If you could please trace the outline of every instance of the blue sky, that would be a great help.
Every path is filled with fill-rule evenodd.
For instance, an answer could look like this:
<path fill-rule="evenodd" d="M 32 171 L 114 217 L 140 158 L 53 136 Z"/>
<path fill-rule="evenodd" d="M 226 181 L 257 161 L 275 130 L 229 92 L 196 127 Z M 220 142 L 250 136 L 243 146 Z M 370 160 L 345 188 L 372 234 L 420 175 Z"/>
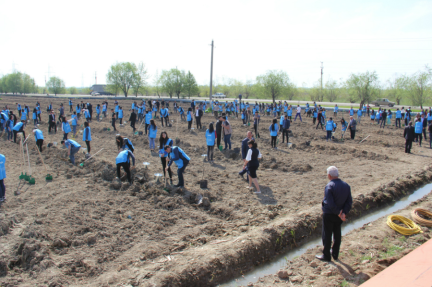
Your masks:
<path fill-rule="evenodd" d="M 421 69 L 427 64 L 432 67 L 432 1 L 214 1 L 43 1 L 14 1 L 0 0 L 0 25 L 2 32 L 0 51 L 0 75 L 10 73 L 14 67 L 33 76 L 39 86 L 43 86 L 45 77 L 55 75 L 63 79 L 68 86 L 94 85 L 96 71 L 99 83 L 105 83 L 105 76 L 111 64 L 123 61 L 144 62 L 153 77 L 157 71 L 176 67 L 193 72 L 199 84 L 208 84 L 210 68 L 210 41 L 215 40 L 214 63 L 215 83 L 222 83 L 230 78 L 246 81 L 273 69 L 286 71 L 293 82 L 300 86 L 312 86 L 320 77 L 320 64 L 324 62 L 324 81 L 346 79 L 348 74 L 376 70 L 382 83 L 398 74 L 411 74 Z"/>

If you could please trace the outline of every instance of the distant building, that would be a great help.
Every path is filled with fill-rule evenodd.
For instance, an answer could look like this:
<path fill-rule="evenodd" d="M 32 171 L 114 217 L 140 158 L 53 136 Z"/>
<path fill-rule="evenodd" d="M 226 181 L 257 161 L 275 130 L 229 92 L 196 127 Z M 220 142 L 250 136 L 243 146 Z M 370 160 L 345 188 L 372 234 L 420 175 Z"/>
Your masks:
<path fill-rule="evenodd" d="M 107 91 L 106 90 L 107 85 L 93 85 L 90 89 L 92 94 L 93 93 L 99 93 L 101 95 L 113 95 L 113 94 Z"/>

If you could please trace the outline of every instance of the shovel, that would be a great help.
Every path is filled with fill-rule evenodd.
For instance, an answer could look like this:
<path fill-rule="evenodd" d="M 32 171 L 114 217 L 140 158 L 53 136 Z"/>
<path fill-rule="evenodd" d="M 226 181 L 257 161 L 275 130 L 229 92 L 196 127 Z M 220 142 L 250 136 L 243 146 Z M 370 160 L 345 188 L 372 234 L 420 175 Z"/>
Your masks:
<path fill-rule="evenodd" d="M 93 157 L 104 149 L 103 147 L 102 149 L 98 151 L 98 152 L 94 154 L 79 165 L 82 167 L 83 167 L 85 162 L 92 158 Z"/>
<path fill-rule="evenodd" d="M 205 178 L 204 177 L 205 165 L 204 166 L 205 159 L 207 155 L 205 153 L 203 156 L 202 154 L 203 160 L 203 164 L 202 169 L 203 171 L 202 176 L 202 180 L 200 182 L 200 188 L 204 189 L 208 187 L 208 181 L 203 179 Z"/>

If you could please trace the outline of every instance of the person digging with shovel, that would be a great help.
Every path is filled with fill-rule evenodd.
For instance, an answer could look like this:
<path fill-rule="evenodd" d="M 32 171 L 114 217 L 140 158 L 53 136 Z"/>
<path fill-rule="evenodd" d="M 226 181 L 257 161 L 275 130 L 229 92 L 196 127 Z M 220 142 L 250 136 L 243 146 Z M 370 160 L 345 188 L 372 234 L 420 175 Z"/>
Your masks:
<path fill-rule="evenodd" d="M 61 143 L 63 145 L 67 148 L 68 148 L 68 155 L 70 159 L 72 164 L 75 165 L 75 154 L 80 150 L 81 146 L 75 141 L 70 139 L 68 140 L 62 140 Z"/>
<path fill-rule="evenodd" d="M 118 154 L 116 158 L 117 178 L 121 179 L 120 178 L 120 171 L 122 166 L 127 175 L 127 178 L 130 184 L 132 184 L 131 171 L 131 170 L 135 169 L 135 158 L 133 153 L 129 150 L 123 150 Z M 130 158 L 132 158 L 132 162 L 133 166 L 131 168 L 130 165 Z"/>
<path fill-rule="evenodd" d="M 169 169 L 173 162 L 175 162 L 178 168 L 177 175 L 178 173 L 178 179 L 179 181 L 177 185 L 174 185 L 174 187 L 180 187 L 180 188 L 184 187 L 184 179 L 183 174 L 188 164 L 189 164 L 190 158 L 182 149 L 176 146 L 171 147 L 169 144 L 164 147 L 164 151 L 167 152 L 168 156 L 170 160 L 165 170 Z"/>
<path fill-rule="evenodd" d="M 161 160 L 162 165 L 165 179 L 166 177 L 166 171 L 168 154 L 164 149 L 165 146 L 168 145 L 172 147 L 173 145 L 173 140 L 169 138 L 166 131 L 163 131 L 160 136 L 159 141 L 159 153 Z M 170 167 L 168 169 L 167 168 L 170 180 L 170 185 L 173 185 L 172 178 L 172 171 Z"/>

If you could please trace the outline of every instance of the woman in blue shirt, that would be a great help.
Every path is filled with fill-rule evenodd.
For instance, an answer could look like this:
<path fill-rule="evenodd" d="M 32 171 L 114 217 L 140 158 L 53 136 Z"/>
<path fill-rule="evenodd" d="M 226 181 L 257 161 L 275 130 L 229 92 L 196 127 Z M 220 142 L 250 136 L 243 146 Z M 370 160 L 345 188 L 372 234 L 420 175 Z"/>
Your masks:
<path fill-rule="evenodd" d="M 81 108 L 79 104 L 77 104 L 76 109 L 76 113 L 79 120 L 80 118 L 81 112 Z"/>
<path fill-rule="evenodd" d="M 154 152 L 155 146 L 155 139 L 157 135 L 157 127 L 153 118 L 151 121 L 150 119 L 149 134 L 149 144 L 151 152 Z"/>
<path fill-rule="evenodd" d="M 215 144 L 216 136 L 216 131 L 215 131 L 213 123 L 210 123 L 205 135 L 206 136 L 207 152 L 207 160 L 211 163 L 213 163 L 214 148 Z"/>
<path fill-rule="evenodd" d="M 35 138 L 36 144 L 40 152 L 42 152 L 42 148 L 44 139 L 42 131 L 38 129 L 34 129 L 33 132 L 35 136 Z"/>
<path fill-rule="evenodd" d="M 416 143 L 418 141 L 420 147 L 421 147 L 422 137 L 423 124 L 422 123 L 420 118 L 417 118 L 415 124 L 414 129 L 415 135 L 415 139 Z"/>
<path fill-rule="evenodd" d="M 276 148 L 277 141 L 276 143 L 279 127 L 279 125 L 277 123 L 277 119 L 273 119 L 273 123 L 269 126 L 269 128 L 271 139 L 271 147 L 276 149 L 277 147 Z"/>
<path fill-rule="evenodd" d="M 34 108 L 32 118 L 34 121 L 34 126 L 36 127 L 38 123 L 37 112 L 37 108 Z"/>
<path fill-rule="evenodd" d="M 83 137 L 83 141 L 85 141 L 87 148 L 87 154 L 90 154 L 91 150 L 90 142 L 92 141 L 91 134 L 91 130 L 89 126 L 89 122 L 85 122 L 84 125 L 85 129 L 84 127 Z"/>
<path fill-rule="evenodd" d="M 159 141 L 159 153 L 161 160 L 162 165 L 164 174 L 164 177 L 166 177 L 166 167 L 169 161 L 167 152 L 165 152 L 164 147 L 167 145 L 173 147 L 173 140 L 169 138 L 166 131 L 163 131 L 160 136 Z M 172 178 L 172 171 L 170 167 L 168 169 L 167 168 L 170 180 L 170 185 L 173 185 Z"/>
<path fill-rule="evenodd" d="M 70 125 L 66 119 L 66 117 L 63 117 L 62 120 L 62 129 L 64 133 L 63 141 L 65 141 L 69 138 L 66 137 L 68 137 L 68 133 L 71 132 L 71 128 Z"/>
<path fill-rule="evenodd" d="M 190 130 L 192 126 L 193 119 L 192 112 L 192 108 L 188 108 L 187 115 L 188 126 L 188 130 Z"/>

